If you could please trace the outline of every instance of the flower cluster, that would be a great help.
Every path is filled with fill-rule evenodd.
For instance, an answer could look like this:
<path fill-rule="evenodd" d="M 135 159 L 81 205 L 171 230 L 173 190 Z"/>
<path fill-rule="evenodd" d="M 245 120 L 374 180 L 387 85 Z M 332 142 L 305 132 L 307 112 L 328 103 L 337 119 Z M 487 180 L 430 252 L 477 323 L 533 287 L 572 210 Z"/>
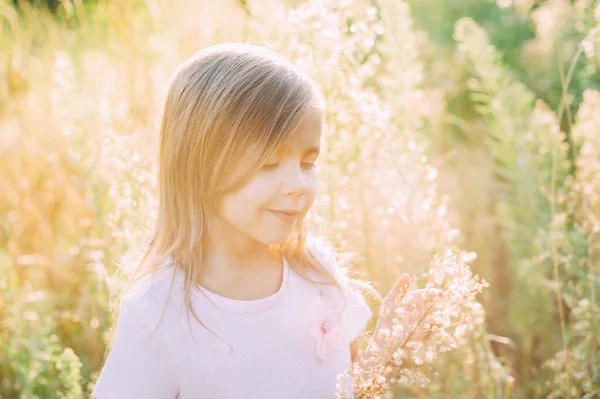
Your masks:
<path fill-rule="evenodd" d="M 429 280 L 425 288 L 436 289 L 436 294 L 429 297 L 427 301 L 419 302 L 412 300 L 408 294 L 415 289 L 414 285 L 407 287 L 399 293 L 397 300 L 398 307 L 394 310 L 393 324 L 391 328 L 377 328 L 366 349 L 359 352 L 358 360 L 340 378 L 345 377 L 349 373 L 353 375 L 356 398 L 378 398 L 395 385 L 414 386 L 424 386 L 429 382 L 425 366 L 430 365 L 443 353 L 467 344 L 469 336 L 484 320 L 484 312 L 482 307 L 476 300 L 476 295 L 489 285 L 471 272 L 467 262 L 474 257 L 471 253 L 458 254 L 448 249 L 443 255 L 435 255 L 429 271 Z M 336 398 L 345 398 L 347 394 L 339 384 Z"/>

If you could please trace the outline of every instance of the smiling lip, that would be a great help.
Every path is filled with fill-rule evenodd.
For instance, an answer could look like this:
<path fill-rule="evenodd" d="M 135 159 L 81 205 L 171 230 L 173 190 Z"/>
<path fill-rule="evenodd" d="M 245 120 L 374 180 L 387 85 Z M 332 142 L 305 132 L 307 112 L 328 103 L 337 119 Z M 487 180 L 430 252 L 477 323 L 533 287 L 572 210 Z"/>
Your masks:
<path fill-rule="evenodd" d="M 292 223 L 296 221 L 298 217 L 299 213 L 300 212 L 292 211 L 282 211 L 268 210 L 271 212 L 276 216 L 282 220 L 288 223 Z"/>

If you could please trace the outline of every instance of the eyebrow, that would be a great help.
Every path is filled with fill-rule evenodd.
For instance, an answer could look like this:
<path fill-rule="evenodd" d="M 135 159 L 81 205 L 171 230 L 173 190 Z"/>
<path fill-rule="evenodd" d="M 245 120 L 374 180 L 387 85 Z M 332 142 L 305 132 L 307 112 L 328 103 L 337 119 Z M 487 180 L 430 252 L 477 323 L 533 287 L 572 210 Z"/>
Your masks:
<path fill-rule="evenodd" d="M 316 146 L 311 146 L 307 148 L 306 148 L 302 156 L 314 155 L 319 156 L 320 154 L 320 147 Z M 283 148 L 283 147 L 278 150 L 274 153 L 280 155 L 289 151 L 291 150 L 288 148 Z"/>

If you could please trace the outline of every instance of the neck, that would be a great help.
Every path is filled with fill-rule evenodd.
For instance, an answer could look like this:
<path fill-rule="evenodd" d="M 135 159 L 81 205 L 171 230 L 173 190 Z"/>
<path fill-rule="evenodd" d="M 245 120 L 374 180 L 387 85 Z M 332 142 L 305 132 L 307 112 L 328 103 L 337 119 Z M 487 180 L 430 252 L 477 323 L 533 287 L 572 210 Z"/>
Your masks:
<path fill-rule="evenodd" d="M 221 222 L 222 223 L 216 223 L 205 238 L 203 245 L 203 255 L 202 268 L 204 272 L 210 272 L 216 269 L 223 271 L 241 272 L 253 269 L 263 269 L 272 267 L 280 258 L 272 251 L 268 245 L 258 241 L 229 225 Z"/>

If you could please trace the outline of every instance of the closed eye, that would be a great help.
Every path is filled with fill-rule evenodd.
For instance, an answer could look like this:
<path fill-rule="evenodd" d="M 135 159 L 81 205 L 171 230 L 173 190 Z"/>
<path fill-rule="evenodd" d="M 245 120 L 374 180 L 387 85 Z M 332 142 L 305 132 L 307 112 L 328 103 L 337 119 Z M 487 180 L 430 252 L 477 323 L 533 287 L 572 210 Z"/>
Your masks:
<path fill-rule="evenodd" d="M 279 165 L 279 163 L 271 163 L 269 164 L 264 164 L 261 166 L 261 170 L 263 170 L 267 171 L 276 169 Z"/>
<path fill-rule="evenodd" d="M 260 168 L 263 171 L 270 171 L 274 170 L 278 167 L 279 167 L 280 163 L 267 163 L 262 165 Z M 316 161 L 312 162 L 303 162 L 301 163 L 301 167 L 306 170 L 309 170 L 316 167 Z"/>

